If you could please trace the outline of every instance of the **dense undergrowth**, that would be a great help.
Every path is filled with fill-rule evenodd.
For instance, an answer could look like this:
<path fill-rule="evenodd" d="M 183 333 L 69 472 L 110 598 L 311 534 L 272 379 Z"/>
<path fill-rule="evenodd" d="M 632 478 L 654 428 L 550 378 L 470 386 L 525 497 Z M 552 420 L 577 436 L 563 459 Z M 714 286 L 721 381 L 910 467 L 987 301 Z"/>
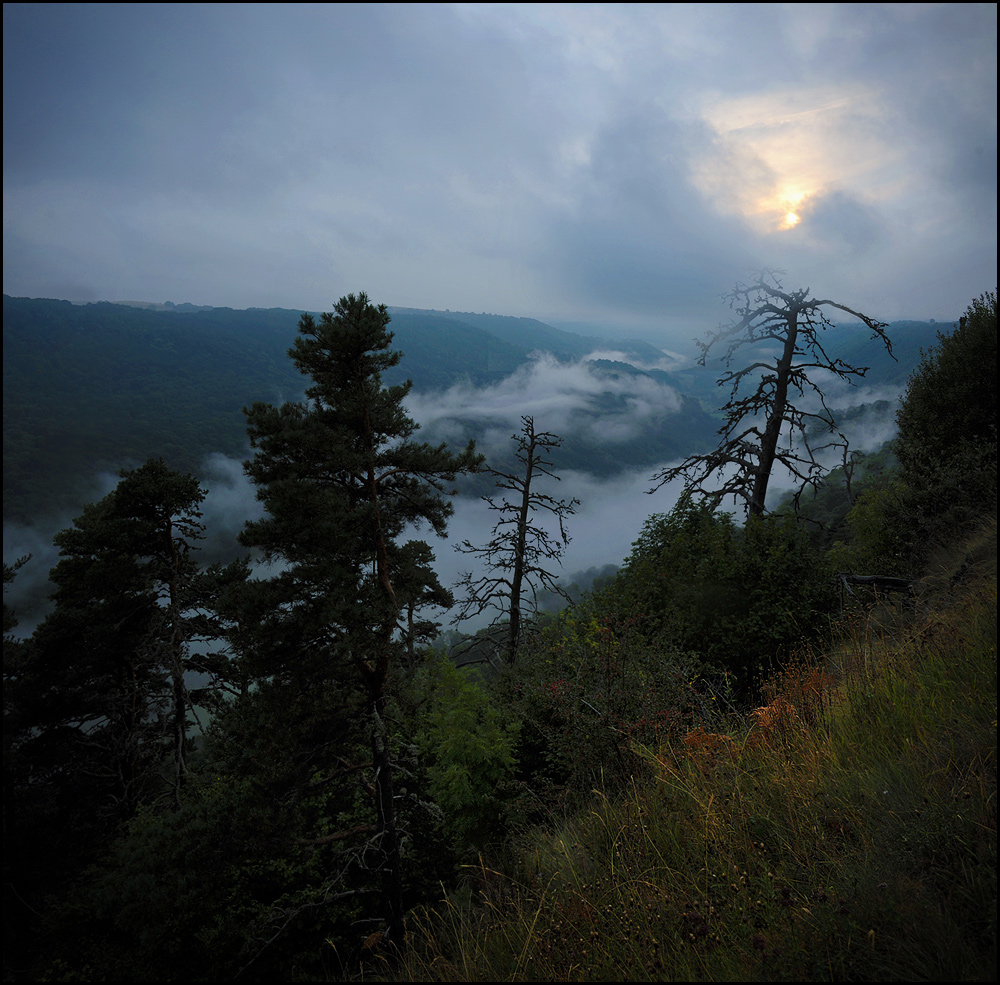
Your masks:
<path fill-rule="evenodd" d="M 996 557 L 994 529 L 950 568 L 963 571 L 960 586 L 944 576 L 912 613 L 882 609 L 845 614 L 839 644 L 823 655 L 806 653 L 772 678 L 765 692 L 769 704 L 715 732 L 698 727 L 677 742 L 639 750 L 643 764 L 625 797 L 594 791 L 590 806 L 571 820 L 524 832 L 500 861 L 483 859 L 466 869 L 465 884 L 435 907 L 410 914 L 410 954 L 394 980 L 473 981 L 705 980 L 970 981 L 996 978 Z"/>

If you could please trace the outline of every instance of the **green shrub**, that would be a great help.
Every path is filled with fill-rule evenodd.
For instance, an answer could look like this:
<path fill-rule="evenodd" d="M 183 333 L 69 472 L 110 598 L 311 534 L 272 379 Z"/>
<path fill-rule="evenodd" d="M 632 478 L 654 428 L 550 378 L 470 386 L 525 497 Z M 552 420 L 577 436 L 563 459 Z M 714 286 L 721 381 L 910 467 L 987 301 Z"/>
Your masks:
<path fill-rule="evenodd" d="M 520 728 L 519 722 L 503 715 L 490 701 L 486 691 L 475 682 L 473 671 L 456 667 L 444 654 L 431 652 L 415 681 L 416 697 L 423 707 L 418 720 L 416 741 L 429 782 L 429 794 L 443 812 L 445 827 L 460 851 L 481 846 L 502 832 L 503 797 L 512 780 L 515 763 L 515 751 Z"/>
<path fill-rule="evenodd" d="M 719 513 L 707 502 L 696 503 L 684 495 L 670 514 L 650 517 L 617 579 L 603 597 L 610 609 L 639 619 L 642 632 L 677 651 L 697 654 L 703 663 L 703 673 L 720 672 L 732 677 L 740 694 L 751 695 L 774 663 L 786 657 L 801 639 L 822 630 L 837 598 L 827 561 L 810 544 L 806 530 L 791 517 L 753 517 L 740 529 L 729 514 Z"/>

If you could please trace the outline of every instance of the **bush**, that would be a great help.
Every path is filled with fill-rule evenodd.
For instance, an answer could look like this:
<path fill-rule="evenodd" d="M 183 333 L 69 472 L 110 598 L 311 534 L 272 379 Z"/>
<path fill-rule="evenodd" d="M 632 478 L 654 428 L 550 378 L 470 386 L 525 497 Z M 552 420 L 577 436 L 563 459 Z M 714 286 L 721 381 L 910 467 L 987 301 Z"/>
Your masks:
<path fill-rule="evenodd" d="M 443 812 L 445 827 L 459 851 L 479 846 L 496 835 L 501 826 L 503 790 L 509 789 L 513 775 L 519 723 L 508 719 L 491 703 L 485 690 L 476 683 L 470 670 L 457 668 L 445 655 L 432 652 L 417 677 L 414 690 L 423 710 L 418 720 L 417 744 L 428 779 L 430 795 Z"/>
<path fill-rule="evenodd" d="M 981 467 L 975 472 L 993 470 L 995 489 L 997 381 L 997 303 L 995 293 L 988 293 L 973 301 L 953 333 L 938 333 L 938 345 L 923 354 L 922 362 L 910 379 L 897 418 L 899 428 L 898 453 L 907 482 L 916 489 L 939 483 L 941 474 L 959 468 L 971 451 Z"/>
<path fill-rule="evenodd" d="M 709 503 L 695 503 L 685 495 L 670 514 L 651 516 L 606 598 L 612 609 L 640 618 L 643 632 L 677 651 L 698 654 L 705 674 L 720 673 L 733 676 L 738 690 L 746 697 L 755 689 L 774 662 L 784 657 L 800 640 L 821 630 L 836 601 L 831 574 L 821 554 L 811 547 L 806 531 L 790 517 L 752 517 L 744 528 L 737 527 L 730 515 L 716 512 Z"/>
<path fill-rule="evenodd" d="M 862 494 L 848 517 L 849 544 L 836 550 L 837 564 L 857 571 L 911 577 L 921 574 L 934 550 L 975 529 L 985 519 L 995 515 L 997 490 L 997 313 L 995 292 L 976 298 L 952 334 L 938 333 L 938 345 L 923 353 L 923 360 L 910 379 L 897 416 L 899 435 L 895 444 L 901 468 Z"/>
<path fill-rule="evenodd" d="M 643 767 L 637 753 L 687 729 L 695 716 L 705 713 L 712 700 L 699 693 L 700 663 L 697 657 L 677 652 L 639 633 L 635 620 L 617 620 L 592 599 L 562 613 L 543 633 L 538 645 L 523 655 L 517 668 L 499 681 L 499 689 L 522 722 L 521 775 L 526 796 L 520 805 L 521 819 L 531 818 L 536 807 L 558 808 L 590 795 L 593 788 L 620 789 Z"/>

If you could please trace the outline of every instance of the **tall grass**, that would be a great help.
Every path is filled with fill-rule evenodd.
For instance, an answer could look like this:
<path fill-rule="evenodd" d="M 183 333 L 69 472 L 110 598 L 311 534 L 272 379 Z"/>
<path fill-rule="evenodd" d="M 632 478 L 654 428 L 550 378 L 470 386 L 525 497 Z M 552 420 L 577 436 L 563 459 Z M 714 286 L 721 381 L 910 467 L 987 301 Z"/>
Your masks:
<path fill-rule="evenodd" d="M 469 868 L 465 887 L 434 908 L 411 915 L 409 957 L 394 977 L 417 981 L 690 981 L 694 980 L 917 981 L 996 980 L 996 575 L 947 609 L 879 631 L 869 619 L 846 622 L 841 645 L 823 663 L 808 655 L 769 682 L 767 705 L 724 736 L 699 729 L 674 744 L 642 751 L 647 769 L 624 798 L 612 800 L 596 791 L 589 811 L 556 829 L 525 834 L 503 863 Z"/>

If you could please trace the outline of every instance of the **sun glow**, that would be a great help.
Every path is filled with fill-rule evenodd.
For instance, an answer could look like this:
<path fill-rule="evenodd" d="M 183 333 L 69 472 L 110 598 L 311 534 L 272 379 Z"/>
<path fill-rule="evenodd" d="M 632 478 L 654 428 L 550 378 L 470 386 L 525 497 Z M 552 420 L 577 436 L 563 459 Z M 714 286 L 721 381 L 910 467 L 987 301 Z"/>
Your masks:
<path fill-rule="evenodd" d="M 760 213 L 765 216 L 771 216 L 776 223 L 778 230 L 790 230 L 800 223 L 802 218 L 800 206 L 810 195 L 800 187 L 785 187 L 778 195 L 765 200 L 760 203 Z"/>
<path fill-rule="evenodd" d="M 714 132 L 714 141 L 692 165 L 692 180 L 722 214 L 739 215 L 761 234 L 774 234 L 809 225 L 808 201 L 818 201 L 833 187 L 871 186 L 874 176 L 892 166 L 895 151 L 879 137 L 877 102 L 860 85 L 752 94 L 735 98 L 709 98 L 701 109 L 701 116 Z"/>

